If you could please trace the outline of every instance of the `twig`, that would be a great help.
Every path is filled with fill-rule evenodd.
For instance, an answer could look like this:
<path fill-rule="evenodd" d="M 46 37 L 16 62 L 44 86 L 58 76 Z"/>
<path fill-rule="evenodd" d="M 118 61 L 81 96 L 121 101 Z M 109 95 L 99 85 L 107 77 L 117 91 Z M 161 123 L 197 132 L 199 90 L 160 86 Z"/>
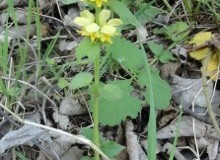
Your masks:
<path fill-rule="evenodd" d="M 13 116 L 14 116 L 15 119 L 21 123 L 25 124 L 30 125 L 41 128 L 51 131 L 64 135 L 65 135 L 72 138 L 82 142 L 90 146 L 91 147 L 97 152 L 101 155 L 107 160 L 111 160 L 104 154 L 106 153 L 104 153 L 92 142 L 84 137 L 80 135 L 74 135 L 72 134 L 59 129 L 54 128 L 49 126 L 47 126 L 33 122 L 26 120 L 22 119 L 17 115 L 14 113 L 9 109 L 2 104 L 0 102 L 0 107 L 1 107 L 8 112 Z"/>
<path fill-rule="evenodd" d="M 9 116 L 4 112 L 2 111 L 4 110 L 0 109 L 0 115 L 2 115 L 6 120 L 7 121 L 14 125 L 14 126 L 19 127 L 21 126 L 17 123 Z"/>

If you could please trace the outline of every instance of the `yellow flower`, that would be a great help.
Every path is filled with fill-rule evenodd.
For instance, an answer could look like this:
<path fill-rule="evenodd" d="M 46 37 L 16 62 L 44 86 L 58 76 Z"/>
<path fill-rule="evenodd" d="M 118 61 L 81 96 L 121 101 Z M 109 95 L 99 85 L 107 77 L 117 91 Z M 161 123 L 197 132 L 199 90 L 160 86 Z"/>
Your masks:
<path fill-rule="evenodd" d="M 104 3 L 108 1 L 106 0 L 82 0 L 80 1 L 85 1 L 93 3 L 95 3 L 97 7 L 101 7 L 103 4 Z"/>
<path fill-rule="evenodd" d="M 101 25 L 100 34 L 100 38 L 102 42 L 107 42 L 112 43 L 111 38 L 112 37 L 118 34 L 117 31 L 116 27 L 122 24 L 122 21 L 119 19 L 113 19 L 107 20 L 110 18 L 111 12 L 109 10 L 103 9 L 99 14 L 98 19 L 100 27 Z"/>
<path fill-rule="evenodd" d="M 80 13 L 80 17 L 76 17 L 74 21 L 77 25 L 81 27 L 81 30 L 77 32 L 84 36 L 88 36 L 90 37 L 92 41 L 94 41 L 98 39 L 102 41 L 100 42 L 105 42 L 112 43 L 112 42 L 111 38 L 116 35 L 118 35 L 117 29 L 116 27 L 122 24 L 122 21 L 119 19 L 109 19 L 111 15 L 111 13 L 109 10 L 103 9 L 99 14 L 96 23 L 95 17 L 92 13 L 87 10 L 83 11 Z"/>
<path fill-rule="evenodd" d="M 87 10 L 83 10 L 85 11 L 80 12 L 80 17 L 76 17 L 74 21 L 74 23 L 81 27 L 81 30 L 77 32 L 84 36 L 88 36 L 90 37 L 92 41 L 94 41 L 99 37 L 98 33 L 100 28 L 95 22 L 95 17 L 92 13 Z"/>
<path fill-rule="evenodd" d="M 188 43 L 193 44 L 194 44 L 195 47 L 202 47 L 201 48 L 194 51 L 191 51 L 190 54 L 191 57 L 197 60 L 201 60 L 210 55 L 210 58 L 206 69 L 209 74 L 212 77 L 215 73 L 216 75 L 217 68 L 218 70 L 220 55 L 220 51 L 218 49 L 214 50 L 209 47 L 209 46 L 205 44 L 213 38 L 211 32 L 202 32 L 197 34 L 193 37 L 193 39 Z M 212 78 L 214 79 L 217 77 L 215 76 Z M 203 47 L 200 46 L 205 46 Z"/>

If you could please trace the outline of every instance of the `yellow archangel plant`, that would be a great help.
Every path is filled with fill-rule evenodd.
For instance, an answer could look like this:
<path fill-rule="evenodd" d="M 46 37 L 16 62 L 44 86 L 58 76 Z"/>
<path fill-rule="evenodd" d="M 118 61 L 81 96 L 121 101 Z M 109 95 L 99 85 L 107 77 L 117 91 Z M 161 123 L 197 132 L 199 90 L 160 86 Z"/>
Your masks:
<path fill-rule="evenodd" d="M 87 10 L 80 12 L 80 17 L 76 17 L 74 21 L 74 23 L 78 25 L 80 28 L 81 29 L 77 31 L 83 36 L 89 36 L 92 42 L 99 40 L 104 43 L 105 42 L 112 43 L 112 37 L 119 34 L 116 27 L 122 24 L 122 22 L 121 20 L 117 18 L 113 19 L 109 19 L 111 15 L 111 11 L 106 9 L 104 9 L 100 11 L 97 16 L 99 18 L 95 18 L 97 17 L 89 11 Z"/>
<path fill-rule="evenodd" d="M 194 47 L 198 49 L 196 49 L 190 52 L 190 56 L 195 59 L 198 60 L 202 60 L 208 57 L 209 55 L 209 57 L 206 70 L 210 77 L 212 77 L 212 79 L 215 79 L 216 77 L 216 71 L 218 70 L 220 55 L 220 50 L 217 48 L 216 48 L 213 50 L 208 43 L 214 40 L 214 36 L 210 33 L 212 32 L 202 32 L 197 34 L 196 34 L 189 43 L 194 45 Z"/>
<path fill-rule="evenodd" d="M 104 3 L 108 1 L 106 0 L 82 0 L 80 1 L 84 1 L 92 3 L 95 3 L 97 7 L 101 7 L 103 4 Z"/>

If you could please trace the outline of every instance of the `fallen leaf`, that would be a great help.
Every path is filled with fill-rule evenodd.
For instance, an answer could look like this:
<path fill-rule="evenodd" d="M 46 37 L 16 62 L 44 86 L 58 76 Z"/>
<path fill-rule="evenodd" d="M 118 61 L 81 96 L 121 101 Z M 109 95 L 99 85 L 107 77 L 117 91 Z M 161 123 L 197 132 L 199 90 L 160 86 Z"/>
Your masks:
<path fill-rule="evenodd" d="M 161 129 L 157 132 L 157 138 L 159 139 L 163 139 L 174 138 L 176 135 L 177 128 L 179 128 L 179 137 L 192 137 L 194 136 L 193 127 L 193 117 L 189 116 L 183 116 L 181 121 L 179 124 L 178 120 Z M 220 138 L 213 127 L 209 124 L 207 124 L 196 119 L 194 119 L 195 124 L 194 127 L 196 137 L 198 137 L 200 138 L 205 136 L 209 138 L 214 138 L 220 140 Z"/>

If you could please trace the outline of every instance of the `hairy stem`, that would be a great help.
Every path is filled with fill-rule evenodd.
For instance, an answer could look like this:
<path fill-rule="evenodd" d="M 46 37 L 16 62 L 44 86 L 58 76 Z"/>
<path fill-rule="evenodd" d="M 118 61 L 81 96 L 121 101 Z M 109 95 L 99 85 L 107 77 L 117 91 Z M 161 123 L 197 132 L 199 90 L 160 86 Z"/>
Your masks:
<path fill-rule="evenodd" d="M 93 133 L 93 140 L 94 144 L 98 147 L 100 147 L 99 129 L 99 113 L 98 115 L 99 107 L 99 89 L 100 77 L 99 79 L 100 73 L 99 74 L 100 64 L 100 54 L 99 54 L 96 59 L 94 63 L 94 83 L 93 100 L 93 118 L 94 122 Z M 97 7 L 95 9 L 96 12 L 95 13 L 96 22 L 99 23 L 99 14 L 101 10 L 101 8 Z M 100 155 L 96 150 L 95 153 L 95 160 L 100 160 Z"/>
<path fill-rule="evenodd" d="M 99 116 L 98 112 L 99 108 L 98 103 L 99 105 L 99 79 L 100 81 L 99 76 L 99 70 L 100 56 L 97 56 L 96 61 L 95 59 L 94 70 L 94 85 L 93 100 L 94 98 L 93 107 L 93 115 L 94 123 L 93 134 L 93 138 L 94 144 L 98 147 L 100 146 L 99 137 Z M 95 160 L 99 160 L 100 158 L 99 153 L 95 151 Z"/>

